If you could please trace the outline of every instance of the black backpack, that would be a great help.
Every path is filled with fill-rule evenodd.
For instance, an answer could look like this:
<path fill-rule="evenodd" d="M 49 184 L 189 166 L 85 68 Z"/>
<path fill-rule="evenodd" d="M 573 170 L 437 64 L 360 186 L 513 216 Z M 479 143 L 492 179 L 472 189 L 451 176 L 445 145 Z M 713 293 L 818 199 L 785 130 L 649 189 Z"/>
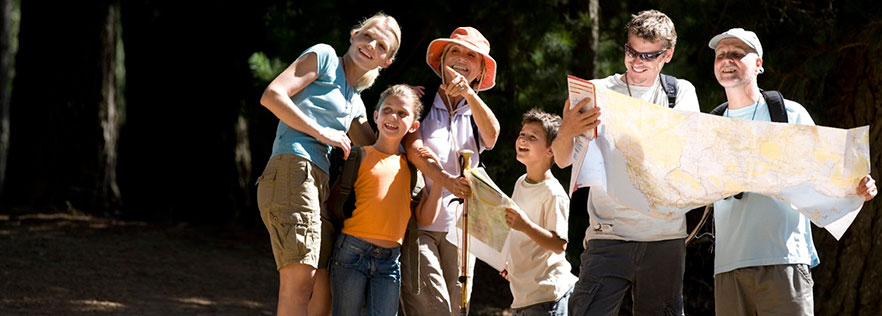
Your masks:
<path fill-rule="evenodd" d="M 668 104 L 669 108 L 674 108 L 676 101 L 678 90 L 678 83 L 677 78 L 669 75 L 660 74 L 660 79 L 661 85 L 667 96 L 668 100 Z"/>
<path fill-rule="evenodd" d="M 772 122 L 787 123 L 788 121 L 786 110 L 785 108 L 783 95 L 778 91 L 771 90 L 765 91 L 760 89 L 762 96 L 766 101 L 768 106 L 771 119 Z M 724 102 L 709 113 L 720 116 L 723 116 L 728 107 L 728 102 Z"/>

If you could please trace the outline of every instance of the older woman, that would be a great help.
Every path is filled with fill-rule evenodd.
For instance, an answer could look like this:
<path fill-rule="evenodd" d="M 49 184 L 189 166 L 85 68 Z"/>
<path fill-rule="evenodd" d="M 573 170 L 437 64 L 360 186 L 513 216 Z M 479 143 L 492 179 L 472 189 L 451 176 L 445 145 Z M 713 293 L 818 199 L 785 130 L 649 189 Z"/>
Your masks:
<path fill-rule="evenodd" d="M 457 279 L 459 274 L 458 263 L 458 247 L 446 239 L 447 233 L 453 230 L 458 215 L 456 203 L 449 203 L 453 198 L 467 196 L 470 190 L 465 179 L 458 178 L 460 168 L 458 156 L 459 151 L 466 149 L 478 153 L 495 145 L 500 130 L 497 118 L 476 92 L 491 89 L 495 85 L 496 61 L 489 55 L 490 45 L 486 38 L 477 30 L 471 27 L 459 27 L 447 38 L 439 38 L 430 43 L 427 53 L 427 64 L 442 80 L 437 92 L 429 95 L 428 110 L 417 133 L 405 139 L 409 159 L 427 176 L 426 187 L 430 190 L 435 185 L 442 185 L 444 189 L 439 200 L 441 209 L 436 217 L 419 219 L 419 284 L 403 284 L 404 289 L 419 286 L 419 296 L 402 290 L 406 314 L 428 314 L 449 315 L 459 309 L 462 288 Z M 438 156 L 434 163 L 419 152 L 425 146 Z M 471 166 L 479 164 L 479 154 L 471 156 Z"/>

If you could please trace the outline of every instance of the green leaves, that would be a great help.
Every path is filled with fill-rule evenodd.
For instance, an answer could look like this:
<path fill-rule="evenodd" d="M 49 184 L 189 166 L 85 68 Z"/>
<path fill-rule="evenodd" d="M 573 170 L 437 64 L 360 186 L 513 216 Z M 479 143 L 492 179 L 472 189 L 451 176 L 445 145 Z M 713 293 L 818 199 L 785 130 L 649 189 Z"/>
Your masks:
<path fill-rule="evenodd" d="M 271 59 L 262 52 L 254 52 L 248 59 L 249 68 L 251 71 L 253 77 L 259 81 L 254 83 L 259 86 L 264 86 L 270 82 L 283 71 L 285 66 L 279 58 L 273 58 Z"/>

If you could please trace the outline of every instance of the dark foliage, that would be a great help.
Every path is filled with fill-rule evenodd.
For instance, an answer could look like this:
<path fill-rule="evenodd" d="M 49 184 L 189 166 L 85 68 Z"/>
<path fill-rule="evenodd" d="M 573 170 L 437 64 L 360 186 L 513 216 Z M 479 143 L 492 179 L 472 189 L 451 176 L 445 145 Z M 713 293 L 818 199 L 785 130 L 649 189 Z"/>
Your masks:
<path fill-rule="evenodd" d="M 489 40 L 499 68 L 496 88 L 480 94 L 500 119 L 502 131 L 496 147 L 481 156 L 492 177 L 507 191 L 525 168 L 514 162 L 513 146 L 522 113 L 535 106 L 558 114 L 565 98 L 565 74 L 602 77 L 623 71 L 621 44 L 625 41 L 624 24 L 634 12 L 653 8 L 666 12 L 675 22 L 679 36 L 675 57 L 663 72 L 692 81 L 705 112 L 726 99 L 712 74 L 712 54 L 706 43 L 711 36 L 734 26 L 756 31 L 765 47 L 765 73 L 760 78 L 761 88 L 781 90 L 786 97 L 804 104 L 818 125 L 849 127 L 871 124 L 872 170 L 880 170 L 882 82 L 879 77 L 882 9 L 879 2 L 801 0 L 748 1 L 702 0 L 680 2 L 600 0 L 598 51 L 588 50 L 591 21 L 584 1 L 438 1 L 434 2 L 294 1 L 133 1 L 22 2 L 19 41 L 11 103 L 11 135 L 7 173 L 2 199 L 3 204 L 41 209 L 65 209 L 101 215 L 208 223 L 236 222 L 259 227 L 253 184 L 267 161 L 278 120 L 257 102 L 269 79 L 314 43 L 328 43 L 341 53 L 348 45 L 349 30 L 361 19 L 381 10 L 399 19 L 404 39 L 397 60 L 362 97 L 370 112 L 384 87 L 398 82 L 436 86 L 440 81 L 425 64 L 425 50 L 431 39 L 446 37 L 456 26 L 476 26 Z M 820 229 L 814 233 L 823 263 L 816 271 L 816 295 L 831 301 L 816 299 L 819 314 L 873 314 L 882 309 L 878 292 L 880 259 L 875 242 L 863 237 L 879 235 L 878 201 L 867 204 L 849 234 L 838 244 Z M 101 99 L 100 37 L 104 11 L 108 5 L 119 5 L 125 70 L 117 169 L 121 201 L 107 204 L 100 183 L 103 176 L 98 110 Z M 712 255 L 706 242 L 689 247 L 685 293 L 688 314 L 712 314 Z M 569 259 L 577 265 L 581 232 L 588 221 L 581 214 L 572 214 Z M 553 169 L 561 183 L 569 183 L 569 170 Z"/>

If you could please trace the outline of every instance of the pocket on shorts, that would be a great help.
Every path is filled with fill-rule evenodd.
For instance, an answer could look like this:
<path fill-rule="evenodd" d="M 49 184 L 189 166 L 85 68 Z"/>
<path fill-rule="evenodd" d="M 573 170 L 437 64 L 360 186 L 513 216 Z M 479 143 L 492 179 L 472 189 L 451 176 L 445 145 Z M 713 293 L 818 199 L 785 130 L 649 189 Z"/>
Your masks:
<path fill-rule="evenodd" d="M 258 178 L 256 182 L 257 186 L 257 200 L 259 208 L 264 208 L 268 206 L 273 201 L 274 191 L 274 187 L 277 170 L 267 168 L 262 175 Z"/>
<path fill-rule="evenodd" d="M 295 155 L 287 154 L 271 158 L 264 172 L 257 180 L 258 188 L 258 207 L 267 210 L 279 207 L 286 208 L 299 208 L 304 207 L 316 210 L 320 209 L 315 205 L 318 198 L 318 190 L 315 186 L 314 182 L 309 179 L 311 168 L 309 161 Z"/>
<path fill-rule="evenodd" d="M 270 219 L 277 232 L 281 243 L 289 245 L 285 247 L 289 254 L 298 257 L 305 255 L 312 252 L 316 252 L 316 257 L 319 250 L 319 244 L 320 238 L 313 222 L 313 215 L 308 212 L 293 212 L 290 210 L 280 209 L 276 209 L 269 212 Z"/>
<path fill-rule="evenodd" d="M 795 268 L 802 279 L 804 281 L 810 286 L 808 287 L 812 287 L 814 282 L 813 281 L 810 270 L 807 265 L 803 264 L 797 264 L 796 263 Z"/>

